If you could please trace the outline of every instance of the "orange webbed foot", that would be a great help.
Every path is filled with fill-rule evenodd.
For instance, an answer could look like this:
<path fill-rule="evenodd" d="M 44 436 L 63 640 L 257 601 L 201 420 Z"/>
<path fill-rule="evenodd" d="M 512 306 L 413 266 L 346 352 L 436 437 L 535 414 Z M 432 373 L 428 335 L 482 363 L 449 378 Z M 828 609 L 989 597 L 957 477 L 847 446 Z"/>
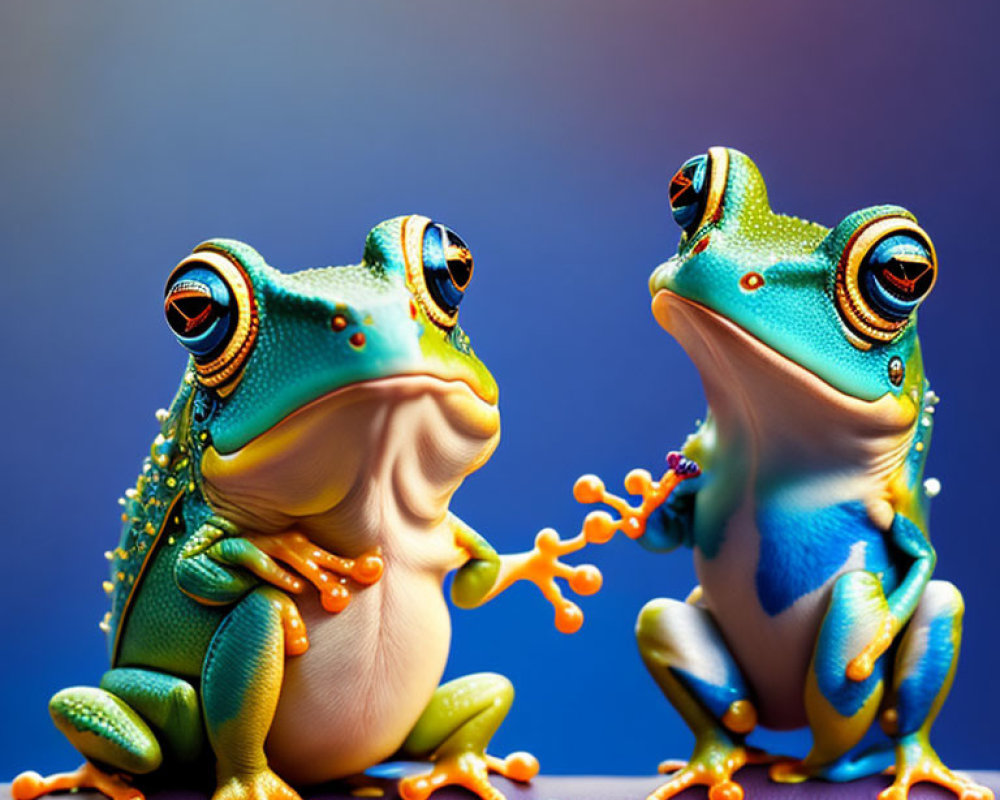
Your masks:
<path fill-rule="evenodd" d="M 337 613 L 345 609 L 351 598 L 350 581 L 365 586 L 374 584 L 381 578 L 384 568 L 384 561 L 379 547 L 352 560 L 329 553 L 312 543 L 307 537 L 296 531 L 269 535 L 253 535 L 247 537 L 254 545 L 269 556 L 284 563 L 299 573 L 319 590 L 323 608 L 330 613 Z"/>
<path fill-rule="evenodd" d="M 698 747 L 690 761 L 666 761 L 660 764 L 659 772 L 670 774 L 670 779 L 648 796 L 647 800 L 668 800 L 691 786 L 702 785 L 707 787 L 709 800 L 742 800 L 744 792 L 741 786 L 732 780 L 732 776 L 747 763 L 747 751 L 742 747 L 725 745 L 717 743 Z"/>
<path fill-rule="evenodd" d="M 124 777 L 103 772 L 88 761 L 74 772 L 56 774 L 46 777 L 32 771 L 23 772 L 16 777 L 11 786 L 11 793 L 13 800 L 32 800 L 53 792 L 86 789 L 94 789 L 112 800 L 144 800 L 144 794 L 129 783 Z"/>
<path fill-rule="evenodd" d="M 503 576 L 491 594 L 495 595 L 516 581 L 525 580 L 533 582 L 555 609 L 555 626 L 562 633 L 575 633 L 583 624 L 583 613 L 575 603 L 565 597 L 562 590 L 556 582 L 557 578 L 565 579 L 572 590 L 579 595 L 592 595 L 600 589 L 603 578 L 597 567 L 587 564 L 575 566 L 564 563 L 560 557 L 580 550 L 588 543 L 583 534 L 564 540 L 552 528 L 545 528 L 537 534 L 533 550 L 519 554 L 502 556 Z"/>
<path fill-rule="evenodd" d="M 514 753 L 504 759 L 472 752 L 466 752 L 455 756 L 446 757 L 436 761 L 431 772 L 404 778 L 399 783 L 399 794 L 402 800 L 425 800 L 436 790 L 449 785 L 458 785 L 471 791 L 483 800 L 505 800 L 505 796 L 488 781 L 489 771 L 496 772 L 512 779 L 524 782 L 531 780 L 538 772 L 538 761 L 528 753 Z"/>
<path fill-rule="evenodd" d="M 907 800 L 910 788 L 916 783 L 927 782 L 936 784 L 950 790 L 960 800 L 994 800 L 994 794 L 991 789 L 976 783 L 969 778 L 956 774 L 942 764 L 934 756 L 901 768 L 897 767 L 893 784 L 878 794 L 878 800 Z"/>
<path fill-rule="evenodd" d="M 619 513 L 619 518 L 615 519 L 606 511 L 600 510 L 589 513 L 583 525 L 583 532 L 588 542 L 601 543 L 609 541 L 619 530 L 630 538 L 636 539 L 644 534 L 649 516 L 665 502 L 678 484 L 700 474 L 700 468 L 696 463 L 677 452 L 667 454 L 667 470 L 659 480 L 654 480 L 648 471 L 641 469 L 632 470 L 625 478 L 624 485 L 627 492 L 641 498 L 639 505 L 632 505 L 626 500 L 608 491 L 600 478 L 594 475 L 585 475 L 578 479 L 574 487 L 574 497 L 578 502 L 586 504 L 604 503 Z"/>

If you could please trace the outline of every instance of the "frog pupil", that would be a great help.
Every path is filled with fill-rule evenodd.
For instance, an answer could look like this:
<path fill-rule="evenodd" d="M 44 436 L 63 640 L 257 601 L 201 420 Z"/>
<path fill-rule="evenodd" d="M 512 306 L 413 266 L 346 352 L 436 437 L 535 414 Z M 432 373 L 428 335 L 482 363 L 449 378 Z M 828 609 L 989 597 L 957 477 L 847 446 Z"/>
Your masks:
<path fill-rule="evenodd" d="M 471 278 L 473 264 L 471 254 L 466 246 L 454 233 L 446 229 L 445 234 L 448 242 L 445 250 L 448 269 L 452 280 L 457 288 L 464 289 L 468 284 Z"/>
<path fill-rule="evenodd" d="M 232 297 L 227 284 L 218 274 L 206 266 L 197 265 L 175 279 L 166 292 L 164 310 L 168 324 L 184 346 L 198 359 L 210 358 L 224 345 L 230 334 L 235 320 L 235 314 L 231 313 Z"/>
<path fill-rule="evenodd" d="M 473 261 L 469 248 L 459 236 L 443 225 L 433 224 L 426 227 L 423 244 L 423 260 L 424 280 L 433 301 L 446 313 L 452 314 L 456 312 L 471 278 L 473 270 Z"/>
<path fill-rule="evenodd" d="M 930 254 L 922 244 L 912 237 L 903 235 L 889 236 L 877 244 L 862 264 L 859 282 L 867 301 L 873 310 L 885 319 L 895 321 L 906 319 L 929 291 L 934 280 L 935 270 Z"/>
<path fill-rule="evenodd" d="M 899 259 L 892 259 L 882 270 L 882 281 L 887 290 L 891 291 L 902 299 L 907 299 L 915 295 L 923 294 L 926 290 L 931 278 L 931 269 L 930 264 L 923 260 L 913 261 L 906 261 Z"/>
<path fill-rule="evenodd" d="M 167 311 L 169 322 L 174 329 L 185 335 L 190 335 L 197 332 L 211 313 L 212 309 L 211 299 L 201 296 L 172 298 Z"/>
<path fill-rule="evenodd" d="M 710 165 L 708 155 L 700 155 L 687 160 L 671 178 L 669 189 L 671 210 L 676 223 L 690 236 L 696 231 L 704 211 L 707 195 L 708 174 Z"/>

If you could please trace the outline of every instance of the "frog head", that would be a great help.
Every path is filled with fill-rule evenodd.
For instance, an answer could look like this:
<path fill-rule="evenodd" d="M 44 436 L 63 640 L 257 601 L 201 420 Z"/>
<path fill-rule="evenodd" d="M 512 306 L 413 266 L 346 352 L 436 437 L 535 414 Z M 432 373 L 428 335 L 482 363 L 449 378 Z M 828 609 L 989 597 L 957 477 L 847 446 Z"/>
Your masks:
<path fill-rule="evenodd" d="M 742 395 L 745 405 L 779 408 L 803 403 L 827 409 L 837 404 L 861 410 L 881 399 L 899 424 L 911 422 L 923 393 L 923 375 L 916 329 L 916 309 L 936 282 L 937 264 L 933 244 L 908 211 L 896 206 L 877 206 L 852 213 L 831 229 L 770 210 L 764 180 L 750 158 L 735 150 L 716 147 L 685 162 L 670 181 L 671 211 L 683 234 L 676 254 L 654 271 L 650 279 L 654 317 L 684 345 L 701 372 L 713 411 Z"/>
<path fill-rule="evenodd" d="M 473 261 L 464 241 L 447 228 L 424 217 L 408 216 L 382 222 L 368 234 L 360 264 L 282 272 L 268 265 L 254 249 L 240 242 L 216 238 L 200 245 L 174 269 L 167 283 L 164 306 L 169 326 L 190 355 L 185 405 L 207 497 L 218 510 L 275 517 L 274 525 L 329 509 L 379 465 L 387 449 L 408 447 L 427 454 L 451 448 L 437 469 L 443 493 L 490 456 L 499 432 L 496 382 L 470 348 L 469 338 L 458 324 L 459 305 L 472 277 Z M 402 405 L 411 408 L 404 419 L 394 412 Z"/>

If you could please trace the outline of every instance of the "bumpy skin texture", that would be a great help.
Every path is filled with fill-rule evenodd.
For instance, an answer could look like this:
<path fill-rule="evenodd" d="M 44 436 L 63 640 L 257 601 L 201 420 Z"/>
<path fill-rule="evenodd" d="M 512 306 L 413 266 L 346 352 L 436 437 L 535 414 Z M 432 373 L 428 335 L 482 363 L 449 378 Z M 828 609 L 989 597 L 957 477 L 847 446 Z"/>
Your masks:
<path fill-rule="evenodd" d="M 896 778 L 882 800 L 899 800 L 917 780 L 935 780 L 965 799 L 993 797 L 988 790 L 956 777 L 941 764 L 927 740 L 931 724 L 951 686 L 961 637 L 962 596 L 952 584 L 930 580 L 936 558 L 928 534 L 928 504 L 937 482 L 923 480 L 936 400 L 923 375 L 914 309 L 933 286 L 937 266 L 932 244 L 907 210 L 884 205 L 852 213 L 833 229 L 771 212 L 762 178 L 750 159 L 735 150 L 715 148 L 685 164 L 671 182 L 672 209 L 684 232 L 676 255 L 656 269 L 650 279 L 654 316 L 688 351 L 702 375 L 710 410 L 705 421 L 686 443 L 683 453 L 702 467 L 701 477 L 683 483 L 649 519 L 639 542 L 654 552 L 692 546 L 700 585 L 687 601 L 653 600 L 642 610 L 637 625 L 638 647 L 651 674 L 697 736 L 694 754 L 652 797 L 662 800 L 693 784 L 705 784 L 712 799 L 743 797 L 732 773 L 759 754 L 743 747 L 744 738 L 758 723 L 775 728 L 811 727 L 814 747 L 802 761 L 777 761 L 770 770 L 775 781 L 848 780 L 895 766 Z"/>
<path fill-rule="evenodd" d="M 448 655 L 450 623 L 441 588 L 446 573 L 457 568 L 452 595 L 463 607 L 481 604 L 515 576 L 484 538 L 448 512 L 448 501 L 466 475 L 486 462 L 500 436 L 496 385 L 457 323 L 457 307 L 471 274 L 471 256 L 457 235 L 421 216 L 387 220 L 368 234 L 361 264 L 284 273 L 270 267 L 250 246 L 231 240 L 208 240 L 177 266 L 167 284 L 167 320 L 192 357 L 137 481 L 123 500 L 123 531 L 111 560 L 111 609 L 103 622 L 112 666 L 98 688 L 78 687 L 59 692 L 49 706 L 56 724 L 89 761 L 78 773 L 45 779 L 27 772 L 13 783 L 18 800 L 62 788 L 95 787 L 116 800 L 140 796 L 130 778 L 161 771 L 175 775 L 201 760 L 214 759 L 218 781 L 215 799 L 297 797 L 285 781 L 313 783 L 357 773 L 394 754 L 435 759 L 434 771 L 401 782 L 404 797 L 423 798 L 442 785 L 458 782 L 490 800 L 501 797 L 485 778 L 490 770 L 527 781 L 538 769 L 527 753 L 501 760 L 486 755 L 485 747 L 510 707 L 514 691 L 504 677 L 484 672 L 437 687 Z M 565 566 L 548 558 L 549 577 Z M 517 563 L 535 562 L 533 554 L 521 554 Z"/>

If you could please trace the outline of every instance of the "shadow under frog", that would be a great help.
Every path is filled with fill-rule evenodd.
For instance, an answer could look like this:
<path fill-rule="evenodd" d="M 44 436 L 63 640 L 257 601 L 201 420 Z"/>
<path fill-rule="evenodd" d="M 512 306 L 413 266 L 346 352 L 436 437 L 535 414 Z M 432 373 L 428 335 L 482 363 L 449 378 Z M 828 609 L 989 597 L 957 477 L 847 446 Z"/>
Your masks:
<path fill-rule="evenodd" d="M 450 618 L 441 585 L 447 573 L 457 569 L 451 595 L 460 607 L 476 607 L 522 576 L 535 581 L 556 606 L 557 627 L 575 631 L 583 617 L 552 581 L 558 575 L 583 594 L 598 590 L 601 575 L 592 567 L 567 567 L 557 558 L 576 548 L 543 531 L 536 551 L 501 558 L 483 537 L 448 511 L 449 500 L 467 474 L 484 464 L 499 441 L 498 388 L 458 323 L 458 307 L 472 276 L 472 257 L 456 233 L 421 216 L 389 219 L 369 232 L 361 264 L 279 273 L 246 244 L 223 239 L 204 242 L 172 272 L 165 293 L 166 320 L 192 358 L 171 408 L 158 414 L 161 426 L 135 487 L 123 499 L 123 533 L 111 560 L 111 610 L 104 620 L 112 666 L 97 688 L 77 687 L 58 692 L 49 705 L 56 725 L 88 760 L 78 772 L 46 778 L 25 772 L 12 784 L 14 798 L 25 800 L 59 789 L 92 787 L 117 800 L 142 797 L 131 777 L 182 769 L 211 751 L 218 773 L 215 800 L 298 797 L 287 783 L 318 783 L 360 772 L 395 754 L 435 760 L 432 772 L 402 779 L 399 792 L 408 800 L 419 800 L 445 784 L 458 783 L 489 800 L 503 797 L 487 780 L 489 770 L 527 781 L 538 771 L 537 761 L 525 752 L 498 759 L 484 750 L 510 707 L 514 691 L 505 677 L 484 672 L 438 686 L 449 650 Z"/>

